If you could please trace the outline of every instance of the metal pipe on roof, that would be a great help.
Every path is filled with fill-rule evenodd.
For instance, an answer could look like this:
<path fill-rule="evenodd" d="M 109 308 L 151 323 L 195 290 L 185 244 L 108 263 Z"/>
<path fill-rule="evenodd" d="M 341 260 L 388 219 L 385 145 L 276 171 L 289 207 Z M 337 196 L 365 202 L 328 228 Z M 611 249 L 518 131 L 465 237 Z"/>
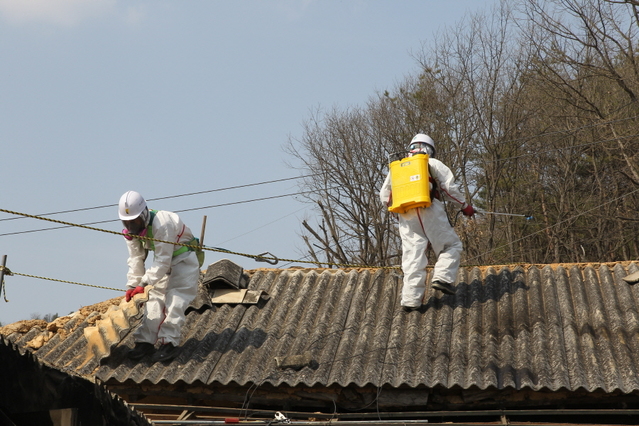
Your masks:
<path fill-rule="evenodd" d="M 204 240 L 205 232 L 207 217 L 208 216 L 204 215 L 202 225 L 200 237 L 200 246 L 204 247 Z"/>
<path fill-rule="evenodd" d="M 4 278 L 5 270 L 7 255 L 3 255 L 2 258 L 2 264 L 0 270 L 0 294 L 2 294 L 4 282 Z"/>

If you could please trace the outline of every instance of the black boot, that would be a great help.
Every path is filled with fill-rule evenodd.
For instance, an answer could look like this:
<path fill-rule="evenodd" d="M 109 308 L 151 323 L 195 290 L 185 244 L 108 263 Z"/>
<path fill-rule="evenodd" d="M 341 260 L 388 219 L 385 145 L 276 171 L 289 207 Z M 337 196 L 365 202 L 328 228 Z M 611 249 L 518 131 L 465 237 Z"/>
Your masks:
<path fill-rule="evenodd" d="M 455 288 L 449 283 L 437 280 L 432 282 L 432 288 L 439 290 L 446 294 L 451 295 L 455 295 Z"/>
<path fill-rule="evenodd" d="M 179 348 L 175 346 L 171 343 L 167 343 L 160 346 L 157 352 L 152 356 L 152 362 L 165 362 L 169 361 L 173 359 L 177 356 L 179 352 Z"/>
<path fill-rule="evenodd" d="M 144 342 L 136 342 L 134 348 L 129 352 L 128 357 L 134 360 L 140 360 L 145 356 L 151 354 L 155 349 L 154 345 L 150 343 Z"/>

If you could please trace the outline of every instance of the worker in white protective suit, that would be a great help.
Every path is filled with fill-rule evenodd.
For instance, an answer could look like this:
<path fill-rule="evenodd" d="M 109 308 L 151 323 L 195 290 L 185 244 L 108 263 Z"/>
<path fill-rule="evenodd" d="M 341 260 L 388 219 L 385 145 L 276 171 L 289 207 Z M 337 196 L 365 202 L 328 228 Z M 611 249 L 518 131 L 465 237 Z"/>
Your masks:
<path fill-rule="evenodd" d="M 443 198 L 459 205 L 464 215 L 473 217 L 475 210 L 471 205 L 465 202 L 464 197 L 455 182 L 453 174 L 447 166 L 435 158 L 435 143 L 428 135 L 420 133 L 413 138 L 408 148 L 409 156 L 424 152 L 429 155 L 428 166 L 430 178 L 431 205 L 427 207 L 417 207 L 398 214 L 400 235 L 402 243 L 402 269 L 404 274 L 401 305 L 405 311 L 420 309 L 426 287 L 426 267 L 428 263 L 426 252 L 430 242 L 437 259 L 431 279 L 433 288 L 453 296 L 456 292 L 453 284 L 456 280 L 463 248 L 462 243 L 450 223 L 444 208 Z M 382 202 L 390 206 L 392 202 L 391 183 L 391 176 L 390 171 L 379 193 Z"/>
<path fill-rule="evenodd" d="M 145 306 L 145 313 L 141 324 L 134 334 L 135 346 L 129 354 L 130 358 L 138 360 L 151 353 L 153 362 L 170 360 L 177 356 L 181 335 L 181 328 L 185 321 L 185 311 L 191 301 L 195 298 L 200 274 L 200 264 L 193 248 L 167 243 L 171 242 L 195 245 L 199 243 L 190 230 L 181 220 L 177 214 L 171 212 L 149 210 L 143 197 L 135 191 L 128 191 L 119 199 L 119 216 L 125 227 L 123 231 L 129 250 L 126 299 L 127 303 L 134 295 L 144 292 L 144 287 L 151 286 Z M 152 266 L 146 269 L 144 263 L 149 249 L 155 253 Z M 141 239 L 133 236 L 142 236 L 150 239 Z M 161 345 L 155 350 L 156 343 Z"/>

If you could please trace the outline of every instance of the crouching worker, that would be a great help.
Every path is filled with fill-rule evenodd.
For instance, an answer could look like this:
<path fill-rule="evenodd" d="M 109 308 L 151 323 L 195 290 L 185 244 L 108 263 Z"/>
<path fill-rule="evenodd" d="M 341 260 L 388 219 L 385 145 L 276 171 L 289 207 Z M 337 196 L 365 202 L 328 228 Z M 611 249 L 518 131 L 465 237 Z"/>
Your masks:
<path fill-rule="evenodd" d="M 420 153 L 429 155 L 427 166 L 430 181 L 423 184 L 429 185 L 430 195 L 430 206 L 409 208 L 404 213 L 398 213 L 400 235 L 402 243 L 402 254 L 403 286 L 400 304 L 406 312 L 420 308 L 425 291 L 428 259 L 426 253 L 429 243 L 431 244 L 437 259 L 432 276 L 432 287 L 446 294 L 456 294 L 453 284 L 456 280 L 463 248 L 461 241 L 450 224 L 442 200 L 447 199 L 459 205 L 464 215 L 473 216 L 475 211 L 471 205 L 466 203 L 462 194 L 455 182 L 453 174 L 445 164 L 435 158 L 435 143 L 428 135 L 419 133 L 413 138 L 408 148 L 408 158 Z M 391 176 L 390 170 L 379 194 L 382 202 L 390 207 L 392 203 Z"/>
<path fill-rule="evenodd" d="M 128 354 L 129 358 L 138 360 L 151 353 L 153 362 L 170 360 L 177 356 L 181 335 L 181 328 L 185 321 L 185 311 L 191 301 L 195 298 L 200 274 L 200 265 L 195 251 L 188 247 L 167 243 L 172 242 L 198 245 L 198 240 L 174 212 L 148 210 L 145 199 L 136 191 L 128 191 L 119 199 L 119 216 L 125 226 L 124 232 L 129 252 L 126 299 L 127 303 L 134 295 L 144 292 L 144 287 L 150 284 L 149 298 L 145 305 L 145 313 L 141 324 L 134 334 L 135 348 Z M 154 251 L 153 265 L 149 268 L 145 269 L 145 261 L 148 250 Z M 146 236 L 155 240 L 136 238 L 130 235 Z M 159 341 L 160 345 L 156 352 L 155 345 Z"/>

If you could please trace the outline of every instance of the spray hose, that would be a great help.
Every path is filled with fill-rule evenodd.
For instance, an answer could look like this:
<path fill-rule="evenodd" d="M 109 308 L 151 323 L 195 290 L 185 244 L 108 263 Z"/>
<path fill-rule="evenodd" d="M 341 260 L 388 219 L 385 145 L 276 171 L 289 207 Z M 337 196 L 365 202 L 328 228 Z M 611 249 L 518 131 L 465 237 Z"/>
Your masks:
<path fill-rule="evenodd" d="M 532 220 L 535 218 L 531 215 L 521 214 L 510 213 L 496 212 L 487 211 L 476 209 L 475 208 L 476 213 L 483 214 L 501 215 L 506 216 L 510 216 L 523 217 L 527 220 Z"/>

